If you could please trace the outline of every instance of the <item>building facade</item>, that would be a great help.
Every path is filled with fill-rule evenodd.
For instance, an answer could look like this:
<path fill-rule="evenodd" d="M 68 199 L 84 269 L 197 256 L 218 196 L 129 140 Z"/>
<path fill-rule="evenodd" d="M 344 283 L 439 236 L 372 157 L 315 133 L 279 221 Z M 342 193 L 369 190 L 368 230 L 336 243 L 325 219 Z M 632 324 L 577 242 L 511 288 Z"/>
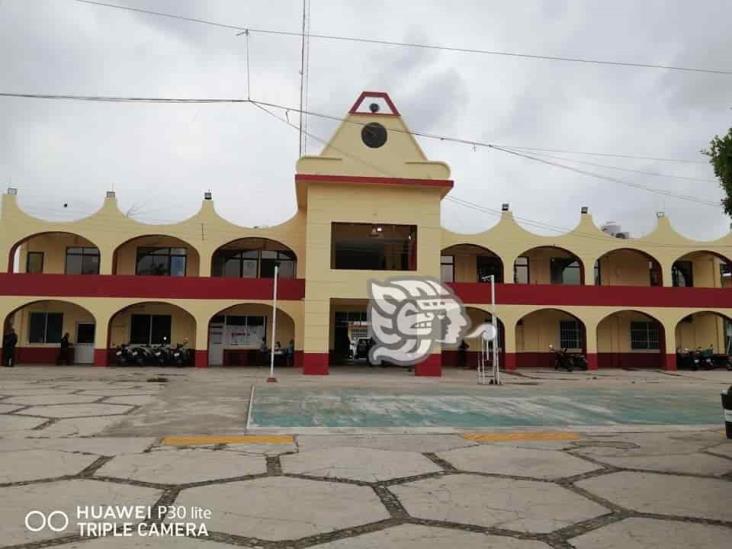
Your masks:
<path fill-rule="evenodd" d="M 197 215 L 173 225 L 147 225 L 121 214 L 114 193 L 108 192 L 101 208 L 91 216 L 72 222 L 51 222 L 32 217 L 18 207 L 14 188 L 3 195 L 0 222 L 0 270 L 0 311 L 6 332 L 12 325 L 18 336 L 17 363 L 54 363 L 62 332 L 71 334 L 76 362 L 106 366 L 115 345 L 189 341 L 196 367 L 250 365 L 261 361 L 260 345 L 295 345 L 294 365 L 307 374 L 325 374 L 348 359 L 354 335 L 364 327 L 368 280 L 410 275 L 430 276 L 447 282 L 466 305 L 475 325 L 490 319 L 489 275 L 495 276 L 501 352 L 505 369 L 552 365 L 551 346 L 584 351 L 591 367 L 640 367 L 676 369 L 676 349 L 712 346 L 717 353 L 728 352 L 727 318 L 732 315 L 728 260 L 732 235 L 708 242 L 694 242 L 675 232 L 667 218 L 659 213 L 655 230 L 641 238 L 618 238 L 600 230 L 584 207 L 575 230 L 556 236 L 536 235 L 519 225 L 506 205 L 496 226 L 477 234 L 456 234 L 440 226 L 441 201 L 453 188 L 448 165 L 427 159 L 387 93 L 363 92 L 320 155 L 299 158 L 295 178 L 298 212 L 288 221 L 270 228 L 239 227 L 218 216 L 208 193 Z M 428 358 L 414 369 L 417 375 L 437 375 L 457 362 L 457 349 L 435 346 Z M 274 263 L 280 266 L 276 334 L 271 332 Z M 475 363 L 479 341 L 470 341 L 469 362 Z"/>

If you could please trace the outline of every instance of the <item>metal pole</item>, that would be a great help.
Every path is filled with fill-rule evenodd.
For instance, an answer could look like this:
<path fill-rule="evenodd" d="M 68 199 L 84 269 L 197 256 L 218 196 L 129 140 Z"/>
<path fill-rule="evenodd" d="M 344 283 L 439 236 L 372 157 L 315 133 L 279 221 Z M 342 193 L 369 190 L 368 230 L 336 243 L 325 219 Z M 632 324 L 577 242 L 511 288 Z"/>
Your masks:
<path fill-rule="evenodd" d="M 495 275 L 490 275 L 491 285 L 491 308 L 492 322 L 494 337 L 492 344 L 492 357 L 494 380 L 494 384 L 500 384 L 500 374 L 498 360 L 498 348 L 499 338 L 497 318 L 495 292 Z"/>
<path fill-rule="evenodd" d="M 278 273 L 278 264 L 275 262 L 274 271 L 274 278 L 272 314 L 272 328 L 271 339 L 270 362 L 270 374 L 266 382 L 276 382 L 277 380 L 274 374 L 275 343 L 276 325 L 277 297 Z"/>

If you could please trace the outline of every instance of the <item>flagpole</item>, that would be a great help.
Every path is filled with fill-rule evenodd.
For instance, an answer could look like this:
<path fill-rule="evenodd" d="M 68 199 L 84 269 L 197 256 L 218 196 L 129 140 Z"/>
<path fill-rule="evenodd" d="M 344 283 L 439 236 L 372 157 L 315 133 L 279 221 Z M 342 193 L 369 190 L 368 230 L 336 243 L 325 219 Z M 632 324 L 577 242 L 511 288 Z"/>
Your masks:
<path fill-rule="evenodd" d="M 270 353 L 270 373 L 267 382 L 277 382 L 274 372 L 275 345 L 277 302 L 278 276 L 279 265 L 275 262 L 274 271 L 273 300 L 272 309 L 272 329 L 270 345 L 271 346 Z"/>

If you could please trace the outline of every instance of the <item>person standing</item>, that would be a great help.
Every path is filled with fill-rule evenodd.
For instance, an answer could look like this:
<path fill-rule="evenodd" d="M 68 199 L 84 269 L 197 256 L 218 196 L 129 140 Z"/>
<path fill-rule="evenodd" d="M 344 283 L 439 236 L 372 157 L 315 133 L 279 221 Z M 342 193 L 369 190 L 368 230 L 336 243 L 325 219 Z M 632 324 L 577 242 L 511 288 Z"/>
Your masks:
<path fill-rule="evenodd" d="M 60 342 L 60 347 L 59 354 L 57 360 L 57 364 L 71 365 L 71 345 L 69 341 L 70 334 L 67 331 L 63 336 Z"/>
<path fill-rule="evenodd" d="M 15 363 L 15 348 L 18 340 L 17 335 L 11 326 L 3 338 L 2 353 L 3 351 L 3 365 L 6 367 L 13 367 Z"/>
<path fill-rule="evenodd" d="M 467 351 L 469 346 L 463 338 L 458 348 L 458 366 L 464 369 L 467 368 Z"/>

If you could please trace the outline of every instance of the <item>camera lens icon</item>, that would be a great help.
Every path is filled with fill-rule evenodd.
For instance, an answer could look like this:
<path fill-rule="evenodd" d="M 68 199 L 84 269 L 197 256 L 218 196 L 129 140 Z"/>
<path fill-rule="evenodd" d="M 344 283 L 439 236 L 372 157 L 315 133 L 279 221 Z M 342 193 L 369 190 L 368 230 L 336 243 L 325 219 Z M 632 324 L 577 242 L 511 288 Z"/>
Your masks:
<path fill-rule="evenodd" d="M 32 532 L 38 532 L 47 528 L 54 532 L 61 532 L 65 531 L 69 524 L 69 517 L 64 511 L 56 510 L 46 514 L 38 510 L 30 510 L 25 517 L 25 527 Z"/>

